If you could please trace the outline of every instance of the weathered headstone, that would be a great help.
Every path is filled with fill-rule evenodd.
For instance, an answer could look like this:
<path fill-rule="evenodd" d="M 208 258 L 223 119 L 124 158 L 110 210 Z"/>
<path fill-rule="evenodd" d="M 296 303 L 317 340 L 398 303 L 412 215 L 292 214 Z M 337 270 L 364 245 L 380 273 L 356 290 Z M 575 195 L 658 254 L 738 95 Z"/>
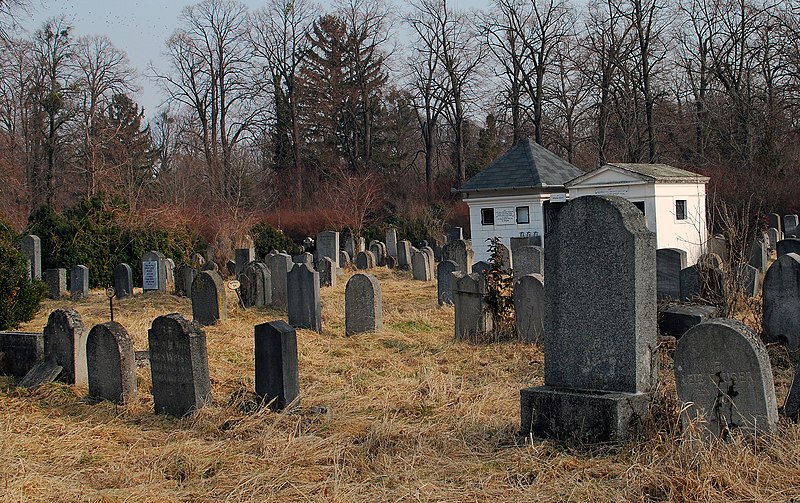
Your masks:
<path fill-rule="evenodd" d="M 413 279 L 421 281 L 431 281 L 432 279 L 429 257 L 426 253 L 420 251 L 418 252 L 412 252 L 412 273 Z"/>
<path fill-rule="evenodd" d="M 777 259 L 769 268 L 763 282 L 763 317 L 762 328 L 764 341 L 768 343 L 780 343 L 789 347 L 792 351 L 800 349 L 800 254 L 790 253 Z"/>
<path fill-rule="evenodd" d="M 457 271 L 458 266 L 455 262 L 448 260 L 439 263 L 436 270 L 437 272 L 437 289 L 438 303 L 440 306 L 445 304 L 449 305 L 453 305 L 453 284 L 454 282 L 452 273 Z"/>
<path fill-rule="evenodd" d="M 693 327 L 677 342 L 675 353 L 675 380 L 679 400 L 683 403 L 683 420 L 685 425 L 698 418 L 710 435 L 725 437 L 734 430 L 753 434 L 773 432 L 777 423 L 777 408 L 772 371 L 766 348 L 753 331 L 736 319 L 716 318 Z"/>
<path fill-rule="evenodd" d="M 366 270 L 375 267 L 376 261 L 374 255 L 369 251 L 360 251 L 356 257 L 356 268 L 359 270 Z"/>
<path fill-rule="evenodd" d="M 307 264 L 295 264 L 287 275 L 288 293 L 288 321 L 290 325 L 296 328 L 310 329 L 322 333 L 320 290 L 319 273 L 310 268 Z"/>
<path fill-rule="evenodd" d="M 195 252 L 190 256 L 189 260 L 192 267 L 197 269 L 198 268 L 202 266 L 206 263 L 206 259 L 199 253 Z"/>
<path fill-rule="evenodd" d="M 318 261 L 318 269 L 320 286 L 329 287 L 336 287 L 337 283 L 337 268 L 335 262 L 328 257 L 323 257 L 319 263 Z"/>
<path fill-rule="evenodd" d="M 51 299 L 59 299 L 67 294 L 67 271 L 63 268 L 58 268 L 56 269 L 49 269 L 44 272 L 46 282 L 48 286 L 48 297 Z"/>
<path fill-rule="evenodd" d="M 489 332 L 493 329 L 493 320 L 486 304 L 486 283 L 482 274 L 466 274 L 461 271 L 455 271 L 453 275 L 453 300 L 455 316 L 455 339 L 472 341 L 476 340 L 482 335 Z"/>
<path fill-rule="evenodd" d="M 272 288 L 272 307 L 285 310 L 288 306 L 287 301 L 287 275 L 292 266 L 292 261 L 289 255 L 281 253 L 271 253 L 266 258 L 266 263 L 269 268 L 271 274 Z"/>
<path fill-rule="evenodd" d="M 165 258 L 166 288 L 167 292 L 175 292 L 175 264 L 172 258 Z"/>
<path fill-rule="evenodd" d="M 182 265 L 178 266 L 175 273 L 176 279 L 176 286 L 175 291 L 176 295 L 191 298 L 192 285 L 198 273 L 198 270 L 191 266 L 183 263 Z"/>
<path fill-rule="evenodd" d="M 499 258 L 502 260 L 502 269 L 513 269 L 513 257 L 509 247 L 499 241 L 497 244 L 497 250 Z"/>
<path fill-rule="evenodd" d="M 369 251 L 372 252 L 375 257 L 376 266 L 385 266 L 385 245 L 381 242 L 376 240 L 372 240 L 369 245 Z"/>
<path fill-rule="evenodd" d="M 680 338 L 692 327 L 710 319 L 718 314 L 716 306 L 698 305 L 678 305 L 676 306 L 671 306 L 659 312 L 658 322 L 659 332 L 664 335 Z"/>
<path fill-rule="evenodd" d="M 317 251 L 316 262 L 320 263 L 325 256 L 332 260 L 335 266 L 334 271 L 340 266 L 339 261 L 339 232 L 335 231 L 325 231 L 317 234 Z"/>
<path fill-rule="evenodd" d="M 32 279 L 38 280 L 42 279 L 41 250 L 41 241 L 39 237 L 35 235 L 24 235 L 21 240 L 21 246 L 22 254 L 27 258 L 30 267 L 29 274 Z"/>
<path fill-rule="evenodd" d="M 381 332 L 383 320 L 382 315 L 382 294 L 379 281 L 372 275 L 359 273 L 352 276 L 347 283 L 345 293 L 345 333 L 349 336 L 357 333 L 374 332 Z"/>
<path fill-rule="evenodd" d="M 272 297 L 271 274 L 268 267 L 264 263 L 257 261 L 252 261 L 247 266 L 242 277 L 240 289 L 242 300 L 244 307 L 265 307 L 271 304 Z"/>
<path fill-rule="evenodd" d="M 127 263 L 120 263 L 115 267 L 113 275 L 115 295 L 117 299 L 122 299 L 133 295 L 133 275 L 132 268 Z"/>
<path fill-rule="evenodd" d="M 777 242 L 783 239 L 782 233 L 776 228 L 769 228 L 767 232 L 768 240 L 768 246 L 771 251 L 776 249 Z"/>
<path fill-rule="evenodd" d="M 123 326 L 116 322 L 111 321 L 94 326 L 89 333 L 87 341 L 87 360 L 89 396 L 121 404 L 128 403 L 137 396 L 136 365 L 132 339 Z"/>
<path fill-rule="evenodd" d="M 291 404 L 298 405 L 300 396 L 296 330 L 281 320 L 255 325 L 255 393 L 274 410 L 282 410 Z"/>
<path fill-rule="evenodd" d="M 235 275 L 236 271 L 236 262 L 233 260 L 228 260 L 226 263 L 226 268 L 225 268 L 227 275 L 227 277 L 231 277 Z"/>
<path fill-rule="evenodd" d="M 472 271 L 472 267 L 474 260 L 474 253 L 472 248 L 468 241 L 462 240 L 455 240 L 457 241 L 452 241 L 445 246 L 443 252 L 443 259 L 455 261 L 461 272 L 468 273 Z"/>
<path fill-rule="evenodd" d="M 767 216 L 767 228 L 774 228 L 780 231 L 783 227 L 782 228 L 781 218 L 779 214 L 773 213 L 769 213 Z"/>
<path fill-rule="evenodd" d="M 157 317 L 148 332 L 149 356 L 152 379 L 152 392 L 156 413 L 182 417 L 202 407 L 211 402 L 211 385 L 209 376 L 206 335 L 197 322 L 190 322 L 177 313 Z"/>
<path fill-rule="evenodd" d="M 722 235 L 716 235 L 708 239 L 707 245 L 707 253 L 711 254 L 715 254 L 718 256 L 724 261 L 728 259 L 728 244 L 726 238 Z"/>
<path fill-rule="evenodd" d="M 55 309 L 49 316 L 47 324 L 44 328 L 43 333 L 45 353 L 44 358 L 48 360 L 52 360 L 63 369 L 60 379 L 68 384 L 86 385 L 88 381 L 86 350 L 87 333 L 81 317 L 77 311 L 70 309 Z"/>
<path fill-rule="evenodd" d="M 520 341 L 526 343 L 540 344 L 543 338 L 544 308 L 544 278 L 538 274 L 527 274 L 516 279 L 513 286 L 514 298 L 514 312 L 517 335 Z"/>
<path fill-rule="evenodd" d="M 686 301 L 697 298 L 703 299 L 707 301 L 715 302 L 722 298 L 726 279 L 726 275 L 722 267 L 722 260 L 718 255 L 711 253 L 705 253 L 699 258 L 696 264 L 681 270 L 680 275 L 680 280 L 681 300 Z"/>
<path fill-rule="evenodd" d="M 449 230 L 447 235 L 448 239 L 448 242 L 463 240 L 463 231 L 462 227 L 453 226 Z"/>
<path fill-rule="evenodd" d="M 314 255 L 310 252 L 304 252 L 297 255 L 292 256 L 292 264 L 307 264 L 310 268 L 315 269 L 314 260 Z"/>
<path fill-rule="evenodd" d="M 406 240 L 401 240 L 398 244 L 398 254 L 397 258 L 398 268 L 402 270 L 411 270 L 411 243 Z"/>
<path fill-rule="evenodd" d="M 0 375 L 9 375 L 18 377 L 22 377 L 26 375 L 36 363 L 44 358 L 44 337 L 42 333 L 24 332 L 12 332 L 0 331 Z"/>
<path fill-rule="evenodd" d="M 686 268 L 687 260 L 687 255 L 686 251 L 675 248 L 663 248 L 656 251 L 657 285 L 657 298 L 677 300 L 681 299 L 681 271 Z"/>
<path fill-rule="evenodd" d="M 245 248 L 239 248 L 235 250 L 235 262 L 236 266 L 235 271 L 235 278 L 238 279 L 240 278 L 248 264 L 254 260 L 255 258 L 254 248 L 247 247 Z"/>
<path fill-rule="evenodd" d="M 356 251 L 357 253 L 361 251 L 366 251 L 367 249 L 365 242 L 365 238 L 363 237 L 359 237 L 356 243 Z"/>
<path fill-rule="evenodd" d="M 776 247 L 776 256 L 779 258 L 789 253 L 793 253 L 800 254 L 800 238 L 790 238 L 788 237 L 784 239 L 777 242 Z"/>
<path fill-rule="evenodd" d="M 785 236 L 788 237 L 794 236 L 797 232 L 799 223 L 797 214 L 791 214 L 789 215 L 784 215 L 783 220 L 783 226 L 782 230 Z"/>
<path fill-rule="evenodd" d="M 763 240 L 756 239 L 751 244 L 749 252 L 748 263 L 751 266 L 757 269 L 762 273 L 766 272 L 768 266 L 769 254 L 767 240 L 761 241 Z"/>
<path fill-rule="evenodd" d="M 534 243 L 533 236 L 521 236 L 517 237 L 510 237 L 510 246 L 511 254 L 514 258 L 515 262 L 518 249 L 529 246 L 538 246 Z"/>
<path fill-rule="evenodd" d="M 479 262 L 475 262 L 472 266 L 472 273 L 476 273 L 481 274 L 485 271 L 491 270 L 491 266 L 488 262 L 482 261 L 477 261 Z"/>
<path fill-rule="evenodd" d="M 348 253 L 342 249 L 339 253 L 339 260 L 340 268 L 344 268 L 350 265 L 351 263 L 351 257 Z"/>
<path fill-rule="evenodd" d="M 658 375 L 658 355 L 656 345 L 656 236 L 648 230 L 644 215 L 630 202 L 619 197 L 585 196 L 571 200 L 561 209 L 545 246 L 544 386 L 521 390 L 521 433 L 565 439 L 573 437 L 585 442 L 614 441 L 630 438 L 639 434 Z"/>
<path fill-rule="evenodd" d="M 757 296 L 761 288 L 761 274 L 757 268 L 747 264 L 743 264 L 738 266 L 733 267 L 731 273 L 731 278 L 737 290 L 749 297 L 753 297 Z"/>
<path fill-rule="evenodd" d="M 544 274 L 544 252 L 542 248 L 537 246 L 519 246 L 514 253 L 513 251 L 514 263 L 513 275 L 517 279 L 530 274 Z M 511 238 L 515 240 L 520 238 Z"/>
<path fill-rule="evenodd" d="M 191 289 L 192 313 L 194 320 L 203 325 L 212 325 L 227 318 L 227 310 L 225 286 L 221 277 L 218 273 L 211 271 L 203 271 L 198 274 L 193 283 Z"/>
<path fill-rule="evenodd" d="M 155 251 L 151 251 L 144 254 L 142 258 L 142 266 L 143 292 L 154 291 L 158 291 L 163 293 L 167 292 L 167 283 L 166 258 L 162 253 Z"/>
<path fill-rule="evenodd" d="M 386 267 L 390 269 L 396 269 L 397 267 L 397 258 L 389 255 L 387 255 L 385 261 L 386 259 Z"/>
<path fill-rule="evenodd" d="M 351 232 L 347 232 L 345 235 L 344 246 L 344 251 L 346 251 L 351 258 L 355 258 L 357 252 L 355 242 L 355 238 Z"/>
<path fill-rule="evenodd" d="M 213 271 L 219 273 L 220 269 L 219 270 L 219 266 L 216 262 L 212 261 L 208 261 L 202 265 L 199 270 L 202 271 Z"/>
<path fill-rule="evenodd" d="M 43 384 L 55 381 L 62 373 L 63 367 L 59 365 L 53 360 L 42 360 L 34 365 L 18 384 L 18 387 L 25 388 L 35 388 Z"/>
<path fill-rule="evenodd" d="M 386 231 L 386 238 L 387 256 L 396 257 L 398 256 L 397 242 L 397 233 L 395 228 L 388 228 Z"/>
<path fill-rule="evenodd" d="M 71 300 L 80 300 L 89 297 L 89 271 L 87 267 L 79 264 L 72 268 L 70 278 L 70 296 Z"/>

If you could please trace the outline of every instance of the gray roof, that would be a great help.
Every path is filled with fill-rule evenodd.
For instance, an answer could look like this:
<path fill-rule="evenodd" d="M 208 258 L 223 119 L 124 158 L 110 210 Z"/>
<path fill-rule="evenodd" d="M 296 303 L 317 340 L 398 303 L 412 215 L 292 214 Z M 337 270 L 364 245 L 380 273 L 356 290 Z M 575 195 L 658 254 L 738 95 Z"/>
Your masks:
<path fill-rule="evenodd" d="M 664 164 L 615 163 L 608 163 L 608 164 L 640 175 L 655 181 L 671 182 L 688 181 L 704 182 L 709 180 L 708 177 L 689 171 Z"/>
<path fill-rule="evenodd" d="M 520 141 L 504 154 L 480 172 L 468 180 L 457 192 L 485 191 L 507 189 L 522 189 L 550 187 L 563 187 L 566 182 L 584 173 L 583 171 L 528 138 Z"/>

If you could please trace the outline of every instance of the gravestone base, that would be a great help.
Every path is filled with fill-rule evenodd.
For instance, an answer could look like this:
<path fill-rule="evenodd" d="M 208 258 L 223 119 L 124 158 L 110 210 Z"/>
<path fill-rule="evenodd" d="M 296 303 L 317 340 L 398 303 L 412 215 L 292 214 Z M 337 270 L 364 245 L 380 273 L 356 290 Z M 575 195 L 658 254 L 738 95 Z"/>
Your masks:
<path fill-rule="evenodd" d="M 640 435 L 651 396 L 645 393 L 599 392 L 562 389 L 546 386 L 521 389 L 520 396 L 521 424 L 519 436 L 545 437 L 566 441 L 577 441 L 581 443 L 592 443 L 629 440 Z"/>
<path fill-rule="evenodd" d="M 687 306 L 674 306 L 664 310 L 659 313 L 658 327 L 661 334 L 674 337 L 677 339 L 683 336 L 692 327 L 710 319 L 717 314 L 717 310 L 716 306 L 695 305 Z"/>

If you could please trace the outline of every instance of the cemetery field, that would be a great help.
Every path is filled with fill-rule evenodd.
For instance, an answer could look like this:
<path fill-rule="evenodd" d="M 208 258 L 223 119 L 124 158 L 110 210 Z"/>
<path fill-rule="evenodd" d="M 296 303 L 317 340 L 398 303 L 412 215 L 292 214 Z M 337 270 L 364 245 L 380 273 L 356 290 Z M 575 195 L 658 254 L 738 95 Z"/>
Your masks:
<path fill-rule="evenodd" d="M 384 332 L 344 337 L 344 290 L 350 271 L 332 288 L 321 289 L 323 333 L 297 330 L 301 403 L 294 413 L 274 413 L 254 400 L 254 325 L 287 317 L 271 309 L 240 309 L 228 294 L 228 320 L 206 329 L 213 403 L 185 420 L 154 415 L 149 365 L 138 366 L 138 399 L 125 407 L 86 401 L 86 388 L 53 383 L 34 390 L 16 390 L 12 378 L 0 378 L 0 501 L 22 501 L 618 501 L 622 500 L 785 501 L 800 498 L 800 427 L 782 418 L 774 436 L 708 443 L 680 430 L 672 366 L 673 345 L 662 343 L 660 384 L 644 440 L 617 446 L 568 447 L 546 440 L 521 441 L 514 436 L 519 427 L 519 389 L 543 384 L 543 352 L 536 346 L 513 343 L 478 345 L 454 341 L 452 307 L 437 308 L 435 282 L 412 281 L 409 272 L 373 269 L 383 290 Z M 137 351 L 147 350 L 147 331 L 155 317 L 176 311 L 191 319 L 190 299 L 152 292 L 115 302 L 115 319 L 128 329 Z M 109 319 L 106 293 L 93 289 L 89 298 L 78 302 L 47 300 L 37 317 L 21 329 L 41 332 L 50 312 L 57 307 L 74 307 L 82 316 L 87 328 Z M 783 348 L 770 348 L 779 405 L 783 402 L 794 369 Z"/>

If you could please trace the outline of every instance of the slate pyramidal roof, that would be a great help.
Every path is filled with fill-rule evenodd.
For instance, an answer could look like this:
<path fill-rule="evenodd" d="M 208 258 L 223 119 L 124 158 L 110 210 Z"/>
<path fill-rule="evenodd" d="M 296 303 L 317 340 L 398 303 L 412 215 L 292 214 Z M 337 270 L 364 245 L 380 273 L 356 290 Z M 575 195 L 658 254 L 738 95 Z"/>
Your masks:
<path fill-rule="evenodd" d="M 563 187 L 566 182 L 584 174 L 581 170 L 535 142 L 527 138 L 520 141 L 504 154 L 480 172 L 471 178 L 459 189 L 454 191 L 462 193 L 512 189 L 529 189 L 553 187 Z"/>

